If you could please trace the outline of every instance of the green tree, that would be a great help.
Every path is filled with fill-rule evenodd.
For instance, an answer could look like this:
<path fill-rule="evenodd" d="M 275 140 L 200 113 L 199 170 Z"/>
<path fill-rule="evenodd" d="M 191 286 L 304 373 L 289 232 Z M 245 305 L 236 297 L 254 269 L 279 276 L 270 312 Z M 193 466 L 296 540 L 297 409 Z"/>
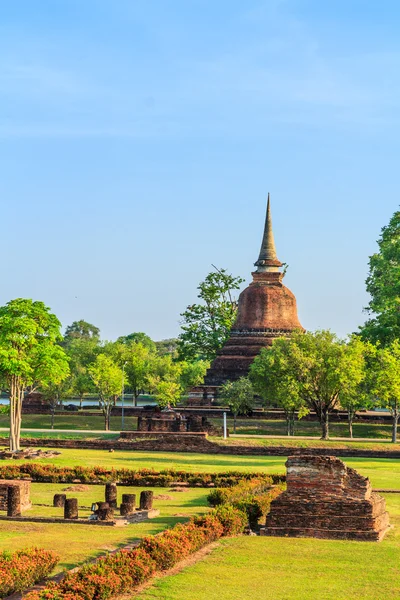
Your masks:
<path fill-rule="evenodd" d="M 81 409 L 84 395 L 95 391 L 93 381 L 89 373 L 88 368 L 95 360 L 96 356 L 100 350 L 97 338 L 88 338 L 82 337 L 80 338 L 74 338 L 67 344 L 66 351 L 70 360 L 70 369 L 69 390 L 71 394 L 78 396 L 80 404 Z"/>
<path fill-rule="evenodd" d="M 379 251 L 371 256 L 369 262 L 369 274 L 365 284 L 371 299 L 366 310 L 371 317 L 361 328 L 361 334 L 363 338 L 375 343 L 379 342 L 383 346 L 389 345 L 393 341 L 400 338 L 400 212 L 396 211 L 390 220 L 389 225 L 383 228 L 378 243 Z"/>
<path fill-rule="evenodd" d="M 392 442 L 396 444 L 397 438 L 397 433 L 400 414 L 400 344 L 399 340 L 394 340 L 389 346 L 382 348 L 376 348 L 374 360 L 371 363 L 371 387 L 375 397 L 376 404 L 389 410 L 392 417 Z"/>
<path fill-rule="evenodd" d="M 51 384 L 58 384 L 67 378 L 69 373 L 68 360 L 64 350 L 59 344 L 62 338 L 60 331 L 61 324 L 57 318 L 43 302 L 35 301 L 28 299 L 15 299 L 0 308 L 0 374 L 6 380 L 10 395 L 10 451 L 16 451 L 20 450 L 20 436 L 23 398 L 26 388 L 37 386 L 45 387 Z"/>
<path fill-rule="evenodd" d="M 184 390 L 181 383 L 181 377 L 183 365 L 179 362 L 173 361 L 170 355 L 161 356 L 157 356 L 152 363 L 152 369 L 147 378 L 150 389 L 154 395 L 159 406 L 163 408 L 175 406 L 180 400 Z"/>
<path fill-rule="evenodd" d="M 180 376 L 180 382 L 182 389 L 186 392 L 192 388 L 199 385 L 203 382 L 206 372 L 210 365 L 209 361 L 201 360 L 194 361 L 178 361 L 181 369 Z"/>
<path fill-rule="evenodd" d="M 80 321 L 75 321 L 70 325 L 66 329 L 64 336 L 63 343 L 64 346 L 68 346 L 71 341 L 77 339 L 96 340 L 98 341 L 100 337 L 100 329 L 84 320 L 78 320 Z"/>
<path fill-rule="evenodd" d="M 361 338 L 357 336 L 352 336 L 346 348 L 346 354 L 349 372 L 348 375 L 352 377 L 352 385 L 345 386 L 340 393 L 339 399 L 341 407 L 347 410 L 348 418 L 349 437 L 353 438 L 353 423 L 356 412 L 361 409 L 369 407 L 372 403 L 367 365 L 368 365 L 375 351 L 374 347 L 369 342 L 363 342 Z"/>
<path fill-rule="evenodd" d="M 121 393 L 125 384 L 123 370 L 113 361 L 111 357 L 105 354 L 99 354 L 96 358 L 93 364 L 89 366 L 88 371 L 98 391 L 100 407 L 103 413 L 105 421 L 105 430 L 110 430 L 110 421 L 111 409 L 115 404 L 116 400 Z"/>
<path fill-rule="evenodd" d="M 157 359 L 157 355 L 140 342 L 134 342 L 122 343 L 118 342 L 108 342 L 103 346 L 103 351 L 110 356 L 119 366 L 125 370 L 126 378 L 126 382 L 134 396 L 134 404 L 137 405 L 137 398 L 148 385 L 148 377 L 154 370 L 154 364 Z"/>
<path fill-rule="evenodd" d="M 293 367 L 287 345 L 276 340 L 273 353 L 265 349 L 257 356 L 250 368 L 249 377 L 253 384 L 255 391 L 262 397 L 266 404 L 276 403 L 284 410 L 287 428 L 287 436 L 294 436 L 294 426 L 296 415 L 297 414 L 299 420 L 309 412 L 309 408 L 307 408 L 305 401 L 300 394 L 300 388 L 299 383 L 293 375 Z"/>
<path fill-rule="evenodd" d="M 178 338 L 170 338 L 154 342 L 156 346 L 156 351 L 159 356 L 162 356 L 166 354 L 171 354 L 174 358 L 177 354 L 178 348 Z"/>
<path fill-rule="evenodd" d="M 235 320 L 237 311 L 237 302 L 232 293 L 239 288 L 244 279 L 230 275 L 225 269 L 217 269 L 208 274 L 204 281 L 198 286 L 200 303 L 189 305 L 182 314 L 182 331 L 179 337 L 178 347 L 179 355 L 182 359 L 193 360 L 199 358 L 210 361 L 214 359 L 217 352 L 223 345 L 229 336 L 230 331 Z"/>
<path fill-rule="evenodd" d="M 151 352 L 156 352 L 156 343 L 146 334 L 142 332 L 135 332 L 125 336 L 121 336 L 117 339 L 117 343 L 127 344 L 130 345 L 134 343 L 138 343 L 147 348 Z"/>
<path fill-rule="evenodd" d="M 236 381 L 229 381 L 222 386 L 221 393 L 224 400 L 233 414 L 234 420 L 234 433 L 236 433 L 237 416 L 241 414 L 247 414 L 254 406 L 254 390 L 251 382 L 247 377 L 242 377 Z"/>
<path fill-rule="evenodd" d="M 338 404 L 340 395 L 349 395 L 351 391 L 358 383 L 363 366 L 352 356 L 345 341 L 340 339 L 330 331 L 304 332 L 299 331 L 294 332 L 291 337 L 276 338 L 270 348 L 264 348 L 254 362 L 256 369 L 261 360 L 270 360 L 270 377 L 275 378 L 277 386 L 279 377 L 283 378 L 284 384 L 291 396 L 293 401 L 309 410 L 314 410 L 320 422 L 322 433 L 322 439 L 329 439 L 329 416 Z M 271 353 L 275 360 L 266 359 L 266 353 Z"/>
<path fill-rule="evenodd" d="M 55 428 L 54 427 L 55 412 L 57 408 L 61 407 L 64 399 L 68 397 L 71 392 L 70 382 L 71 383 L 70 377 L 59 383 L 54 383 L 52 382 L 48 383 L 40 390 L 43 397 L 47 402 L 50 407 L 51 411 L 51 429 Z"/>

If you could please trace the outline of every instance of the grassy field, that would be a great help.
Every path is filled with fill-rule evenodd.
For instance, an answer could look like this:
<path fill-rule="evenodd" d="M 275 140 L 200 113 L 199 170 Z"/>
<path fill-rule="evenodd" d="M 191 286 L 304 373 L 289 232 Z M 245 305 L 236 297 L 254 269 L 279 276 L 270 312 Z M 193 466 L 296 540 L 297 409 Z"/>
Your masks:
<path fill-rule="evenodd" d="M 85 416 L 78 413 L 69 413 L 65 411 L 64 412 L 56 413 L 54 421 L 54 429 L 103 430 L 104 428 L 104 417 L 100 414 L 96 414 Z M 51 425 L 51 414 L 24 414 L 22 417 L 22 428 L 50 429 Z M 121 431 L 121 416 L 111 416 L 110 421 L 110 430 Z M 137 421 L 137 417 L 125 417 L 125 429 L 136 429 Z M 9 427 L 9 417 L 0 413 L 0 427 Z"/>
<path fill-rule="evenodd" d="M 89 416 L 85 416 L 78 413 L 69 413 L 65 411 L 56 413 L 54 424 L 55 429 L 88 430 L 104 430 L 104 419 L 102 415 L 95 412 Z M 237 424 L 237 434 L 254 435 L 286 435 L 286 424 L 284 420 L 238 419 Z M 353 429 L 353 437 L 366 438 L 374 438 L 382 440 L 389 440 L 391 436 L 391 423 L 380 424 L 360 423 L 355 422 Z M 25 414 L 22 419 L 22 428 L 51 429 L 51 414 Z M 296 423 L 295 436 L 321 436 L 320 428 L 318 422 L 302 420 Z M 347 422 L 330 423 L 330 437 L 348 437 Z M 121 427 L 121 416 L 112 416 L 110 422 L 111 430 L 120 431 Z M 137 426 L 137 417 L 125 417 L 125 429 L 135 430 Z M 8 427 L 9 419 L 7 415 L 0 415 L 0 427 Z M 223 419 L 211 419 L 216 426 L 221 427 Z M 228 427 L 231 433 L 233 432 L 233 419 L 228 419 Z"/>
<path fill-rule="evenodd" d="M 170 468 L 188 471 L 213 472 L 232 471 L 255 472 L 284 473 L 286 457 L 260 456 L 227 456 L 200 454 L 123 451 L 116 451 L 112 453 L 100 450 L 63 449 L 60 455 L 55 458 L 35 460 L 35 462 L 55 464 L 61 466 L 93 466 L 100 465 L 106 468 L 128 468 L 132 469 L 151 468 L 158 470 Z M 400 489 L 400 461 L 395 459 L 377 458 L 378 459 L 348 458 L 343 462 L 360 471 L 364 476 L 369 476 L 374 487 Z M 1 461 L 0 464 L 15 463 L 15 460 Z"/>
<path fill-rule="evenodd" d="M 162 488 L 153 488 L 155 495 L 168 495 L 169 499 L 155 499 L 154 508 L 160 509 L 160 516 L 143 523 L 129 525 L 125 527 L 104 527 L 93 525 L 84 525 L 41 523 L 29 523 L 0 521 L 0 551 L 5 550 L 12 551 L 34 545 L 60 553 L 61 560 L 55 571 L 71 567 L 84 561 L 90 559 L 127 544 L 147 534 L 154 534 L 181 521 L 185 521 L 189 517 L 207 510 L 206 498 L 208 491 L 204 489 L 191 489 L 181 493 Z M 31 497 L 33 508 L 23 514 L 28 515 L 54 517 L 63 515 L 63 509 L 52 507 L 53 494 L 62 492 L 68 486 L 64 484 L 47 484 L 33 483 Z M 90 515 L 89 508 L 93 502 L 104 500 L 104 486 L 95 485 L 83 492 L 66 492 L 68 497 L 77 497 L 79 502 L 79 514 L 83 517 Z M 119 499 L 123 493 L 136 493 L 138 503 L 141 488 L 118 487 Z"/>
<path fill-rule="evenodd" d="M 286 422 L 283 420 L 243 419 L 237 419 L 237 434 L 254 435 L 286 435 Z M 390 422 L 384 424 L 364 423 L 359 423 L 355 422 L 353 428 L 353 436 L 363 438 L 391 439 L 391 427 Z M 295 423 L 295 436 L 321 436 L 321 430 L 318 422 L 312 421 L 301 420 Z M 347 422 L 345 420 L 339 423 L 333 422 L 329 425 L 331 437 L 349 437 Z M 233 434 L 233 419 L 227 419 L 229 431 Z M 213 419 L 215 425 L 221 426 L 220 420 Z"/>
<path fill-rule="evenodd" d="M 398 600 L 400 596 L 400 568 L 399 564 L 400 542 L 400 497 L 387 495 L 387 504 L 393 528 L 381 543 L 258 537 L 244 537 L 225 540 L 205 559 L 175 575 L 156 580 L 154 585 L 141 594 L 133 596 L 138 600 L 180 600 L 188 598 L 195 600 L 253 600 L 257 598 L 272 600 Z"/>

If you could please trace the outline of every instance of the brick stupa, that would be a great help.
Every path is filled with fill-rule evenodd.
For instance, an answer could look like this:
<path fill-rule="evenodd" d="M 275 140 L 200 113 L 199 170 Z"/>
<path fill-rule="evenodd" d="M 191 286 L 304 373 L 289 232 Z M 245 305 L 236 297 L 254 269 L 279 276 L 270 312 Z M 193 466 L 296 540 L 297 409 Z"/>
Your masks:
<path fill-rule="evenodd" d="M 385 505 L 385 499 L 372 491 L 369 479 L 362 476 L 355 470 L 346 466 L 341 460 L 332 456 L 320 456 L 301 455 L 289 457 L 286 463 L 287 471 L 287 490 L 271 502 L 271 508 L 266 520 L 266 528 L 261 530 L 260 535 L 296 537 L 307 537 L 369 541 L 381 541 L 389 527 L 389 518 Z"/>
<path fill-rule="evenodd" d="M 218 354 L 207 373 L 202 387 L 203 397 L 206 401 L 208 394 L 215 397 L 216 389 L 229 380 L 233 381 L 248 374 L 250 365 L 263 347 L 270 346 L 275 338 L 289 335 L 296 329 L 303 329 L 298 319 L 296 297 L 282 282 L 284 275 L 280 270 L 283 265 L 278 259 L 273 234 L 270 203 L 270 197 L 268 193 L 267 211 L 263 237 L 259 257 L 255 264 L 257 268 L 252 274 L 254 281 L 239 295 L 237 317 L 228 340 Z"/>

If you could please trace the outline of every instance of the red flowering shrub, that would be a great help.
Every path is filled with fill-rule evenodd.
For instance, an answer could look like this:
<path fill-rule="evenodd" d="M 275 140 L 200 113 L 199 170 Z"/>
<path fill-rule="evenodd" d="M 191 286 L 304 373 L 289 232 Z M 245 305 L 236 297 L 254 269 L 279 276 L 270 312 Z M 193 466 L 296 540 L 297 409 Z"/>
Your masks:
<path fill-rule="evenodd" d="M 0 597 L 4 597 L 14 592 L 21 591 L 41 580 L 48 576 L 58 562 L 59 556 L 53 552 L 37 548 L 32 548 L 9 553 L 5 552 L 0 555 Z"/>
<path fill-rule="evenodd" d="M 219 473 L 192 473 L 168 469 L 160 471 L 156 471 L 149 469 L 133 470 L 124 468 L 114 469 L 106 469 L 102 467 L 85 467 L 81 466 L 71 467 L 62 467 L 51 464 L 29 463 L 0 465 L 0 479 L 19 479 L 27 477 L 36 482 L 63 483 L 72 483 L 79 478 L 80 483 L 93 484 L 111 481 L 115 481 L 121 485 L 138 486 L 166 487 L 175 481 L 189 484 L 189 486 L 204 486 L 212 485 L 222 488 L 236 486 L 239 482 L 256 478 L 269 485 L 285 481 L 285 476 L 274 474 L 256 474 L 235 472 Z"/>

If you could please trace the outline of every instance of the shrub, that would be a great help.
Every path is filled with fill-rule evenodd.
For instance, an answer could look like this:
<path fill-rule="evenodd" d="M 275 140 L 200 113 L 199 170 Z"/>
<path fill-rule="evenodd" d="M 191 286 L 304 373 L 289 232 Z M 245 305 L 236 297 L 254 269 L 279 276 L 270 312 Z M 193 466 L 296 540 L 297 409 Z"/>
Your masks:
<path fill-rule="evenodd" d="M 244 480 L 237 485 L 231 488 L 219 488 L 212 491 L 207 497 L 208 501 L 211 506 L 220 506 L 231 505 L 246 513 L 251 528 L 256 527 L 261 517 L 265 517 L 270 509 L 271 501 L 279 495 L 282 491 L 282 484 L 272 488 L 269 482 L 259 478 L 256 478 L 248 481 Z"/>
<path fill-rule="evenodd" d="M 248 523 L 248 519 L 245 512 L 228 504 L 229 505 L 221 505 L 215 509 L 214 513 L 216 517 L 220 522 L 223 527 L 223 536 L 232 536 L 237 535 L 243 532 Z"/>
<path fill-rule="evenodd" d="M 5 552 L 0 555 L 0 597 L 4 597 L 15 592 L 21 591 L 41 580 L 48 576 L 58 562 L 59 557 L 53 552 L 37 548 L 19 550 L 13 553 Z"/>
<path fill-rule="evenodd" d="M 106 469 L 102 467 L 85 467 L 81 466 L 71 467 L 61 467 L 51 464 L 30 463 L 14 464 L 0 465 L 0 479 L 18 479 L 27 477 L 36 482 L 63 483 L 72 483 L 78 479 L 83 483 L 92 484 L 115 481 L 121 485 L 138 486 L 166 487 L 175 481 L 182 483 L 187 483 L 190 487 L 199 486 L 206 487 L 212 485 L 222 488 L 229 488 L 241 482 L 257 478 L 269 485 L 276 483 L 280 483 L 286 479 L 283 475 L 273 474 L 256 474 L 235 472 L 219 473 L 190 473 L 171 469 L 156 471 L 149 469 L 133 470 L 124 468 L 116 469 Z"/>

